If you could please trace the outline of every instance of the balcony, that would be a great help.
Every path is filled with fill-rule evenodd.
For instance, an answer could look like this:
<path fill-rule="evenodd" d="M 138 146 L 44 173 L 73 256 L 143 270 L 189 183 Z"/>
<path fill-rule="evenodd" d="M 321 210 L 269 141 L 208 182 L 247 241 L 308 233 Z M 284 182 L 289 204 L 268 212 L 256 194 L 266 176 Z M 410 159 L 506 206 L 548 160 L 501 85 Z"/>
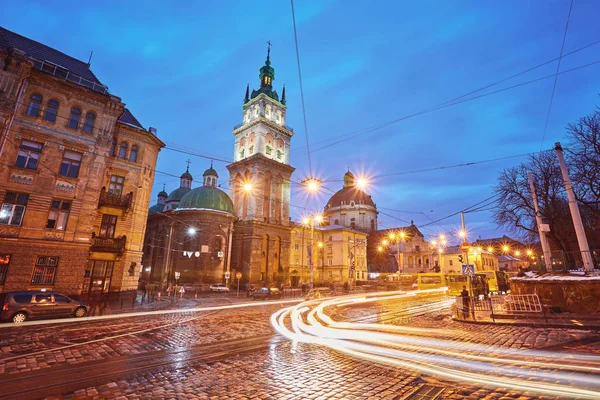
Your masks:
<path fill-rule="evenodd" d="M 120 208 L 121 209 L 126 210 L 130 209 L 132 201 L 133 192 L 130 192 L 124 195 L 118 195 L 113 193 L 107 192 L 105 186 L 101 189 L 98 206 L 100 207 L 104 206 Z"/>
<path fill-rule="evenodd" d="M 118 238 L 111 238 L 99 237 L 92 233 L 92 242 L 90 247 L 90 251 L 95 252 L 110 253 L 114 253 L 118 255 L 122 255 L 125 250 L 126 240 L 126 236 L 124 235 Z"/>

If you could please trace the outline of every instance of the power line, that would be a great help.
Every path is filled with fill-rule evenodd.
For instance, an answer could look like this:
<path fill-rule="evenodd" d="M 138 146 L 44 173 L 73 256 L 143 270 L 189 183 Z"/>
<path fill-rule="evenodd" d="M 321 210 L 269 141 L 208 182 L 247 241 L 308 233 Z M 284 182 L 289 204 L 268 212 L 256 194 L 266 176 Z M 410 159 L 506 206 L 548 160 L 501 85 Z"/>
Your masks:
<path fill-rule="evenodd" d="M 304 128 L 306 141 L 307 153 L 309 168 L 310 175 L 313 176 L 313 172 L 312 167 L 307 128 L 307 121 L 306 116 L 305 103 L 303 91 L 303 85 L 301 71 L 299 51 L 297 32 L 293 0 L 289 0 L 291 1 L 291 7 L 293 24 L 296 55 L 299 80 L 301 100 L 302 111 L 303 115 Z"/>
<path fill-rule="evenodd" d="M 555 77 L 556 74 L 549 75 L 534 79 L 501 89 L 479 95 L 447 104 L 420 111 L 376 126 L 354 134 L 352 136 L 342 139 L 330 144 L 312 150 L 313 153 L 352 139 L 362 133 L 368 133 L 383 128 L 401 121 L 442 109 L 460 104 L 481 98 L 500 93 L 547 79 Z M 559 71 L 558 75 L 569 73 L 584 68 L 595 65 L 600 63 L 600 59 L 593 62 L 560 72 Z"/>
<path fill-rule="evenodd" d="M 499 194 L 495 194 L 471 206 L 470 206 L 458 211 L 444 217 L 428 223 L 418 226 L 418 228 L 419 228 L 431 225 L 447 219 L 457 215 L 461 213 L 462 212 L 469 212 L 469 210 L 473 208 L 494 198 L 499 196 Z"/>
<path fill-rule="evenodd" d="M 555 61 L 573 54 L 600 43 L 600 39 L 563 55 L 562 57 L 555 58 L 502 79 L 454 98 L 443 102 L 414 114 L 419 115 L 430 110 L 436 109 L 437 107 L 446 105 L 453 102 L 461 99 L 469 95 L 473 94 L 491 87 L 537 69 L 549 64 Z M 369 132 L 373 130 L 380 129 L 389 125 L 400 121 L 406 118 L 410 118 L 412 116 L 408 116 L 401 119 L 386 122 L 334 137 L 313 143 L 313 145 L 329 142 L 334 139 L 365 132 Z M 295 150 L 301 149 L 303 147 L 300 147 Z"/>
<path fill-rule="evenodd" d="M 558 76 L 559 69 L 561 64 L 562 56 L 567 35 L 570 18 L 573 4 L 573 0 L 571 0 L 566 24 L 562 42 L 558 61 L 554 80 L 548 108 L 545 123 L 544 129 L 540 146 L 540 151 L 542 149 L 548 125 L 552 107 Z"/>

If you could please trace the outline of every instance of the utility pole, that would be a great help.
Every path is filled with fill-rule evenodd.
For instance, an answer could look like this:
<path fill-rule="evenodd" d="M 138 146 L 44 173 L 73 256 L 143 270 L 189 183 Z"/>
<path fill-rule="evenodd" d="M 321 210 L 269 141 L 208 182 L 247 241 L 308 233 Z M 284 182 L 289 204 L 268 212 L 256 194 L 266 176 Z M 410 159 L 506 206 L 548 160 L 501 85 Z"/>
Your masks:
<path fill-rule="evenodd" d="M 538 205 L 537 196 L 535 189 L 533 178 L 531 173 L 528 173 L 529 184 L 533 200 L 534 207 L 537 225 L 541 244 L 544 256 L 544 262 L 547 271 L 552 271 L 551 253 L 545 232 L 543 228 L 542 219 L 539 209 Z"/>
<path fill-rule="evenodd" d="M 565 188 L 567 193 L 569 206 L 574 225 L 583 263 L 583 269 L 587 271 L 594 271 L 594 266 L 584 229 L 581 218 L 580 213 L 569 177 L 568 169 L 564 158 L 560 142 L 555 142 L 555 149 L 559 162 L 561 171 L 565 184 Z"/>
<path fill-rule="evenodd" d="M 314 251 L 314 219 L 311 218 L 311 235 L 310 252 L 309 256 L 310 264 L 310 289 L 312 292 L 313 288 L 313 277 L 314 269 L 313 265 Z"/>
<path fill-rule="evenodd" d="M 467 238 L 466 233 L 464 216 L 464 212 L 461 212 L 461 228 L 463 233 L 464 231 L 464 239 L 463 237 L 464 242 L 467 242 Z M 468 257 L 468 251 L 464 254 L 466 254 L 465 258 L 466 264 L 469 264 Z"/>

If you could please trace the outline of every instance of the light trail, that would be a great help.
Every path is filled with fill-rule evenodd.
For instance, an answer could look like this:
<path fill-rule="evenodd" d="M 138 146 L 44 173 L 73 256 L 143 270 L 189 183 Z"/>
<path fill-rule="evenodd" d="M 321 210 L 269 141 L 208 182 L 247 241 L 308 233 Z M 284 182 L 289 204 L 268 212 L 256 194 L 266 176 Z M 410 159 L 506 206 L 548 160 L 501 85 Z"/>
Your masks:
<path fill-rule="evenodd" d="M 450 380 L 504 389 L 508 388 L 542 395 L 565 396 L 586 399 L 600 399 L 600 356 L 532 350 L 517 350 L 475 343 L 457 341 L 456 331 L 429 329 L 371 323 L 365 324 L 333 320 L 328 311 L 369 303 L 392 300 L 413 300 L 419 297 L 419 292 L 388 292 L 369 295 L 355 295 L 306 302 L 280 310 L 271 316 L 271 323 L 277 332 L 293 342 L 293 349 L 299 343 L 309 343 L 323 346 L 361 359 L 412 370 Z M 411 305 L 402 310 L 408 315 L 448 308 L 453 300 L 439 300 L 431 304 Z"/>

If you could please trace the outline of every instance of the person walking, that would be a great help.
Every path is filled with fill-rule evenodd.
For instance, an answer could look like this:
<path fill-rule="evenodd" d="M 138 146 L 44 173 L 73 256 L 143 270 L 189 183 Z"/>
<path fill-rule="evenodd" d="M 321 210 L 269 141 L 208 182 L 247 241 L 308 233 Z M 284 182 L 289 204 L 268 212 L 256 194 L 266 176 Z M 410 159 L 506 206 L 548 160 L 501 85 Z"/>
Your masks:
<path fill-rule="evenodd" d="M 463 289 L 461 293 L 462 300 L 462 304 L 463 318 L 467 319 L 469 315 L 470 301 L 469 292 L 466 286 L 463 285 Z"/>

